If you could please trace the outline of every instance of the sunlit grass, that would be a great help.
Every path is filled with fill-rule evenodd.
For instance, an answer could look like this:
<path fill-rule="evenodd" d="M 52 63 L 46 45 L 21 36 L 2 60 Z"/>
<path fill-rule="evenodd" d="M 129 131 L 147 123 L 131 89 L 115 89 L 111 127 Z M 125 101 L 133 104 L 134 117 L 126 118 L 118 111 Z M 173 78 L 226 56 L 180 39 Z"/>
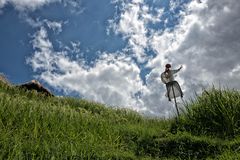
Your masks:
<path fill-rule="evenodd" d="M 137 136 L 156 134 L 155 130 L 164 128 L 156 120 L 154 127 L 151 120 L 147 120 L 135 112 L 128 110 L 120 110 L 107 108 L 101 104 L 70 98 L 49 98 L 34 92 L 26 92 L 13 87 L 1 84 L 0 89 L 1 96 L 0 101 L 0 159 L 9 159 L 36 158 L 49 159 L 53 158 L 58 159 L 113 159 L 136 159 L 136 151 L 131 149 L 136 147 L 128 145 L 127 137 L 128 133 L 125 129 L 129 128 L 130 132 L 137 132 Z"/>
<path fill-rule="evenodd" d="M 201 96 L 198 96 L 195 100 L 190 103 L 186 104 L 186 113 L 181 115 L 180 122 L 178 125 L 182 130 L 188 131 L 196 135 L 203 135 L 201 134 L 208 135 L 217 136 L 223 138 L 230 138 L 240 134 L 240 92 L 236 90 L 232 90 L 224 89 L 226 90 L 213 88 L 208 91 L 204 91 Z"/>
<path fill-rule="evenodd" d="M 126 109 L 113 109 L 98 103 L 66 97 L 47 97 L 38 93 L 21 90 L 16 87 L 0 83 L 0 159 L 90 159 L 123 159 L 149 160 L 152 159 L 224 159 L 230 158 L 235 159 L 240 158 L 239 149 L 239 121 L 240 119 L 239 92 L 231 90 L 218 90 L 214 89 L 205 92 L 194 101 L 186 105 L 187 109 L 177 122 L 173 119 L 168 119 L 146 118 L 133 111 Z M 235 151 L 239 154 L 232 155 Z"/>

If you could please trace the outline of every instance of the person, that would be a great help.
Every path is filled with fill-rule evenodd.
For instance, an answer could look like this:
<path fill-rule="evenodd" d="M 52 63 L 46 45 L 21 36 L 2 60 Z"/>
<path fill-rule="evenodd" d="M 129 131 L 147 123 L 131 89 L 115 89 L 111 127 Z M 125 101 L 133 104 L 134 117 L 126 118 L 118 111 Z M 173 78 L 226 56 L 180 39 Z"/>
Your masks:
<path fill-rule="evenodd" d="M 171 64 L 166 64 L 165 66 L 165 70 L 161 75 L 161 79 L 164 84 L 166 84 L 167 94 L 167 98 L 168 96 L 169 101 L 171 101 L 170 90 L 173 85 L 175 89 L 176 87 L 176 91 L 180 92 L 179 93 L 180 96 L 183 97 L 183 94 L 181 89 L 177 81 L 175 81 L 174 76 L 174 75 L 182 69 L 182 64 L 178 69 L 172 70 L 171 69 Z M 178 93 L 176 92 L 177 93 L 173 93 L 177 95 Z"/>

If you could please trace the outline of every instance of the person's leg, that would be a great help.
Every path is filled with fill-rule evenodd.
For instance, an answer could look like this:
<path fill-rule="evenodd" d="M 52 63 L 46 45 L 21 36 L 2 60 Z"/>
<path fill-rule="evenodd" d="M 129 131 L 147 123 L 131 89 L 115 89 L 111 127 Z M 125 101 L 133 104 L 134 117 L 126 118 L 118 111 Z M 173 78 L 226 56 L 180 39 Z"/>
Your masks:
<path fill-rule="evenodd" d="M 169 95 L 170 91 L 170 88 L 171 84 L 170 86 L 168 82 L 166 85 L 167 92 L 167 96 L 170 102 L 171 100 L 171 99 Z"/>
<path fill-rule="evenodd" d="M 177 81 L 175 81 L 176 85 L 177 86 L 179 91 L 181 95 L 181 98 L 183 98 L 183 93 L 179 84 Z"/>

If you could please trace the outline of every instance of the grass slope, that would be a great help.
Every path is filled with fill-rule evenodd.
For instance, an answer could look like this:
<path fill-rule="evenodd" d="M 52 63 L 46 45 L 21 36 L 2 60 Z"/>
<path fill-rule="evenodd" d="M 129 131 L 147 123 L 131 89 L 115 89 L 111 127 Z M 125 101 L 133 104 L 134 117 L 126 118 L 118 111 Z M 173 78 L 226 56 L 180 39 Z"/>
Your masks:
<path fill-rule="evenodd" d="M 239 122 L 240 118 L 238 115 L 240 109 L 239 100 L 240 93 L 236 91 L 220 91 L 214 90 L 206 93 L 187 105 L 187 111 L 183 113 L 178 122 L 174 119 L 166 120 L 145 118 L 132 111 L 123 109 L 124 110 L 111 109 L 96 103 L 70 98 L 49 98 L 35 92 L 27 92 L 8 85 L 4 83 L 0 83 L 0 159 L 91 159 L 128 159 L 141 159 L 145 160 L 149 159 L 235 159 L 240 158 L 239 146 L 240 142 L 239 131 Z M 219 113 L 221 117 L 214 115 Z"/>

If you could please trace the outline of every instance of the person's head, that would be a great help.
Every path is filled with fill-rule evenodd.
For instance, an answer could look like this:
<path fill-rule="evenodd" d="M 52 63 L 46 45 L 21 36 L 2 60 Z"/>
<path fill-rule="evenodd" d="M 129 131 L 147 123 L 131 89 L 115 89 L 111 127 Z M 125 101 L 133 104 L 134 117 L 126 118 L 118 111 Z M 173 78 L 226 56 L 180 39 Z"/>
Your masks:
<path fill-rule="evenodd" d="M 170 70 L 171 66 L 171 64 L 166 64 L 165 67 L 165 72 L 168 72 Z"/>
<path fill-rule="evenodd" d="M 171 68 L 171 64 L 167 64 L 165 65 L 166 69 L 170 69 Z"/>

